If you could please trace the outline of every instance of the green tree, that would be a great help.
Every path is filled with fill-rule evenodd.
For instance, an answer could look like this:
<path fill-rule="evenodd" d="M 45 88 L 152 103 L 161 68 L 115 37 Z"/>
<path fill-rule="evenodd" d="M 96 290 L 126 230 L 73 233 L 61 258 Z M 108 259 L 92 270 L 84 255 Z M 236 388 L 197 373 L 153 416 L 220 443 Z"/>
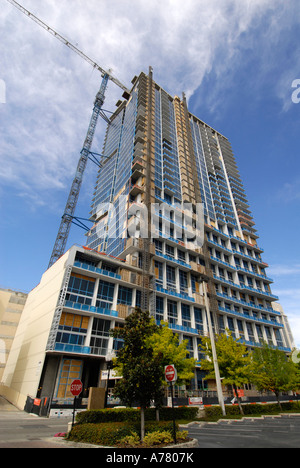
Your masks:
<path fill-rule="evenodd" d="M 145 433 L 144 414 L 145 409 L 150 406 L 151 399 L 157 402 L 162 400 L 162 392 L 161 383 L 163 376 L 163 369 L 161 363 L 161 356 L 154 353 L 152 348 L 148 341 L 148 337 L 157 332 L 158 328 L 153 318 L 150 317 L 149 313 L 137 309 L 126 318 L 124 328 L 117 328 L 111 333 L 114 338 L 124 339 L 124 346 L 118 352 L 117 357 L 114 361 L 114 370 L 123 378 L 117 381 L 114 392 L 115 396 L 120 398 L 122 402 L 128 406 L 132 406 L 134 402 L 138 403 L 141 409 L 141 437 L 143 441 Z"/>
<path fill-rule="evenodd" d="M 224 385 L 230 385 L 237 398 L 241 414 L 244 414 L 240 397 L 238 394 L 238 388 L 243 387 L 244 384 L 249 383 L 251 366 L 251 357 L 248 352 L 246 346 L 234 339 L 231 333 L 228 330 L 228 334 L 223 334 L 217 335 L 215 340 L 217 356 L 221 378 Z M 215 378 L 211 341 L 209 337 L 202 337 L 202 343 L 198 346 L 201 350 L 208 358 L 201 361 L 201 369 L 208 372 L 206 379 Z"/>
<path fill-rule="evenodd" d="M 252 371 L 251 380 L 256 386 L 259 391 L 271 391 L 276 395 L 279 407 L 282 409 L 280 401 L 280 393 L 286 391 L 295 390 L 299 385 L 299 376 L 297 366 L 288 358 L 284 352 L 273 348 L 266 343 L 262 347 L 254 350 L 252 358 Z"/>
<path fill-rule="evenodd" d="M 173 333 L 169 327 L 167 322 L 162 322 L 160 327 L 152 335 L 148 337 L 147 344 L 152 348 L 153 356 L 160 360 L 162 368 L 170 364 L 174 365 L 177 371 L 177 384 L 182 385 L 188 383 L 194 377 L 196 361 L 194 358 L 189 358 L 189 353 L 187 349 L 188 340 L 184 340 L 179 344 L 179 336 Z M 164 374 L 161 383 L 162 385 L 166 384 Z"/>

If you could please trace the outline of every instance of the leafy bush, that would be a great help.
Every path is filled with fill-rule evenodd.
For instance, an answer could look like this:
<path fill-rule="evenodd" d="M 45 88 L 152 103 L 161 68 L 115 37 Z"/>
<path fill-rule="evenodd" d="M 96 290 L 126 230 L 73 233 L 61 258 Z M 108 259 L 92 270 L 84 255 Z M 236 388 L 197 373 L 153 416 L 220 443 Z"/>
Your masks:
<path fill-rule="evenodd" d="M 182 441 L 186 440 L 186 439 L 188 436 L 188 431 L 177 431 L 176 434 L 176 440 L 178 441 Z"/>
<path fill-rule="evenodd" d="M 162 432 L 152 432 L 145 436 L 143 442 L 147 447 L 163 444 L 173 443 L 173 439 L 170 433 L 171 432 L 164 431 Z"/>
<path fill-rule="evenodd" d="M 93 424 L 109 422 L 121 422 L 125 421 L 130 422 L 134 422 L 139 421 L 140 417 L 140 411 L 136 409 L 130 408 L 119 408 L 114 409 L 89 410 L 78 413 L 76 417 L 76 422 L 81 423 L 93 423 Z"/>
<path fill-rule="evenodd" d="M 278 414 L 281 410 L 277 404 L 247 404 L 243 406 L 244 416 L 251 415 Z M 222 417 L 222 411 L 220 406 L 214 406 L 210 407 L 205 408 L 206 417 L 210 419 L 211 418 L 218 418 Z M 299 402 L 282 402 L 282 411 L 299 411 L 300 407 Z M 235 405 L 236 406 L 226 406 L 226 415 L 229 416 L 240 415 L 239 407 Z"/>
<path fill-rule="evenodd" d="M 110 423 L 94 424 L 88 423 L 90 424 L 83 424 L 75 425 L 72 430 L 68 436 L 68 440 L 70 440 L 78 442 L 82 442 L 107 446 L 114 446 L 118 443 L 124 438 L 131 435 L 134 430 L 135 429 L 133 425 L 116 423 Z"/>
<path fill-rule="evenodd" d="M 77 414 L 76 419 L 77 423 L 91 423 L 120 422 L 126 421 L 129 422 L 136 422 L 140 421 L 140 410 L 131 408 L 116 408 L 112 409 L 90 410 L 81 412 Z M 198 411 L 198 407 L 179 407 L 174 409 L 175 419 L 193 420 L 196 416 Z M 173 412 L 172 408 L 161 408 L 159 412 L 161 421 L 171 421 L 173 418 Z M 156 417 L 156 408 L 148 408 L 145 412 L 145 421 L 155 421 Z"/>
<path fill-rule="evenodd" d="M 118 423 L 114 422 L 112 423 L 104 423 L 96 424 L 92 423 L 82 424 L 76 424 L 68 436 L 68 440 L 79 442 L 109 446 L 115 446 L 121 443 L 122 439 L 130 437 L 134 432 L 140 439 L 140 422 L 120 422 Z M 146 435 L 155 432 L 167 432 L 171 435 L 173 432 L 173 422 L 162 421 L 160 422 L 146 422 L 145 427 Z M 176 425 L 176 431 L 178 431 L 178 425 Z"/>
<path fill-rule="evenodd" d="M 120 445 L 122 445 L 126 447 L 134 447 L 140 444 L 140 439 L 137 433 L 136 432 L 132 432 L 131 435 L 127 436 L 120 440 Z"/>

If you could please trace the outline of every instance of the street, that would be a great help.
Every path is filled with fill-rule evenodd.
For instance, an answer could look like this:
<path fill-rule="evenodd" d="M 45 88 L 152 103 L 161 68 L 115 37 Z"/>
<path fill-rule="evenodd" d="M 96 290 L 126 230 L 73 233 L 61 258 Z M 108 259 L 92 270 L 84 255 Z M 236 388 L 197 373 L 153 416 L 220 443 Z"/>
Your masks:
<path fill-rule="evenodd" d="M 298 415 L 286 415 L 279 417 L 268 417 L 252 420 L 250 417 L 248 420 L 213 423 L 201 425 L 195 424 L 189 426 L 189 436 L 198 439 L 200 449 L 203 448 L 299 448 L 300 444 L 300 414 Z"/>
<path fill-rule="evenodd" d="M 12 405 L 8 403 L 5 399 L 0 396 L 0 448 L 65 448 L 65 445 L 57 445 L 51 441 L 46 440 L 52 438 L 57 432 L 67 432 L 68 418 L 58 419 L 54 419 L 40 418 L 34 415 L 29 414 L 19 410 Z"/>
<path fill-rule="evenodd" d="M 209 448 L 300 448 L 300 415 L 295 415 L 273 416 L 256 419 L 248 418 L 242 421 L 221 421 L 217 423 L 193 424 L 188 427 L 189 436 L 198 440 L 198 449 Z M 69 418 L 41 418 L 19 410 L 7 402 L 4 398 L 0 397 L 0 448 L 74 448 L 75 443 L 68 447 L 64 444 L 55 443 L 54 435 L 59 432 L 66 432 Z"/>

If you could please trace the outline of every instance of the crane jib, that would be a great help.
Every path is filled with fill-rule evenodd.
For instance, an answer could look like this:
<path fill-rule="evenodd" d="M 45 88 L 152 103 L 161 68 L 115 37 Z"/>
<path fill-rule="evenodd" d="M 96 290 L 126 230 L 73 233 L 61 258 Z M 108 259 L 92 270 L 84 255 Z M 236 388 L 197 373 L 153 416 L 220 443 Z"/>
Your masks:
<path fill-rule="evenodd" d="M 83 148 L 81 152 L 77 168 L 71 187 L 69 195 L 54 246 L 48 267 L 51 267 L 64 253 L 67 242 L 71 224 L 73 220 L 76 207 L 80 191 L 83 176 L 92 145 L 96 127 L 99 115 L 104 118 L 102 108 L 105 98 L 105 93 L 109 79 L 124 91 L 123 97 L 128 100 L 130 96 L 130 92 L 127 87 L 105 70 L 66 39 L 14 0 L 6 0 L 63 43 L 91 65 L 95 69 L 101 72 L 102 78 L 101 86 L 96 96 L 94 107 Z"/>
<path fill-rule="evenodd" d="M 94 68 L 98 70 L 103 76 L 108 75 L 110 80 L 122 89 L 126 93 L 131 94 L 127 87 L 123 84 L 109 72 L 105 70 L 94 61 L 81 51 L 75 46 L 56 31 L 41 20 L 28 10 L 24 8 L 24 7 L 14 0 L 6 0 L 35 22 L 59 40 L 85 60 Z"/>

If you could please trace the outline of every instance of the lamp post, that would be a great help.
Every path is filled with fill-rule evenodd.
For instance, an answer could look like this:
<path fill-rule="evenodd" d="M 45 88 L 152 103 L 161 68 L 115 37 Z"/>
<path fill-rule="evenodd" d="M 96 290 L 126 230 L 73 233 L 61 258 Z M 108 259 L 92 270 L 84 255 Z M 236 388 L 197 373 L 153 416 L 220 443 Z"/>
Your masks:
<path fill-rule="evenodd" d="M 226 416 L 226 411 L 225 407 L 223 394 L 221 381 L 219 368 L 216 349 L 215 342 L 214 334 L 212 324 L 209 303 L 207 293 L 208 284 L 204 282 L 203 284 L 204 288 L 204 296 L 206 309 L 208 326 L 211 343 L 212 349 L 213 361 L 215 373 L 217 389 L 218 399 L 220 405 L 222 409 L 223 416 Z"/>

